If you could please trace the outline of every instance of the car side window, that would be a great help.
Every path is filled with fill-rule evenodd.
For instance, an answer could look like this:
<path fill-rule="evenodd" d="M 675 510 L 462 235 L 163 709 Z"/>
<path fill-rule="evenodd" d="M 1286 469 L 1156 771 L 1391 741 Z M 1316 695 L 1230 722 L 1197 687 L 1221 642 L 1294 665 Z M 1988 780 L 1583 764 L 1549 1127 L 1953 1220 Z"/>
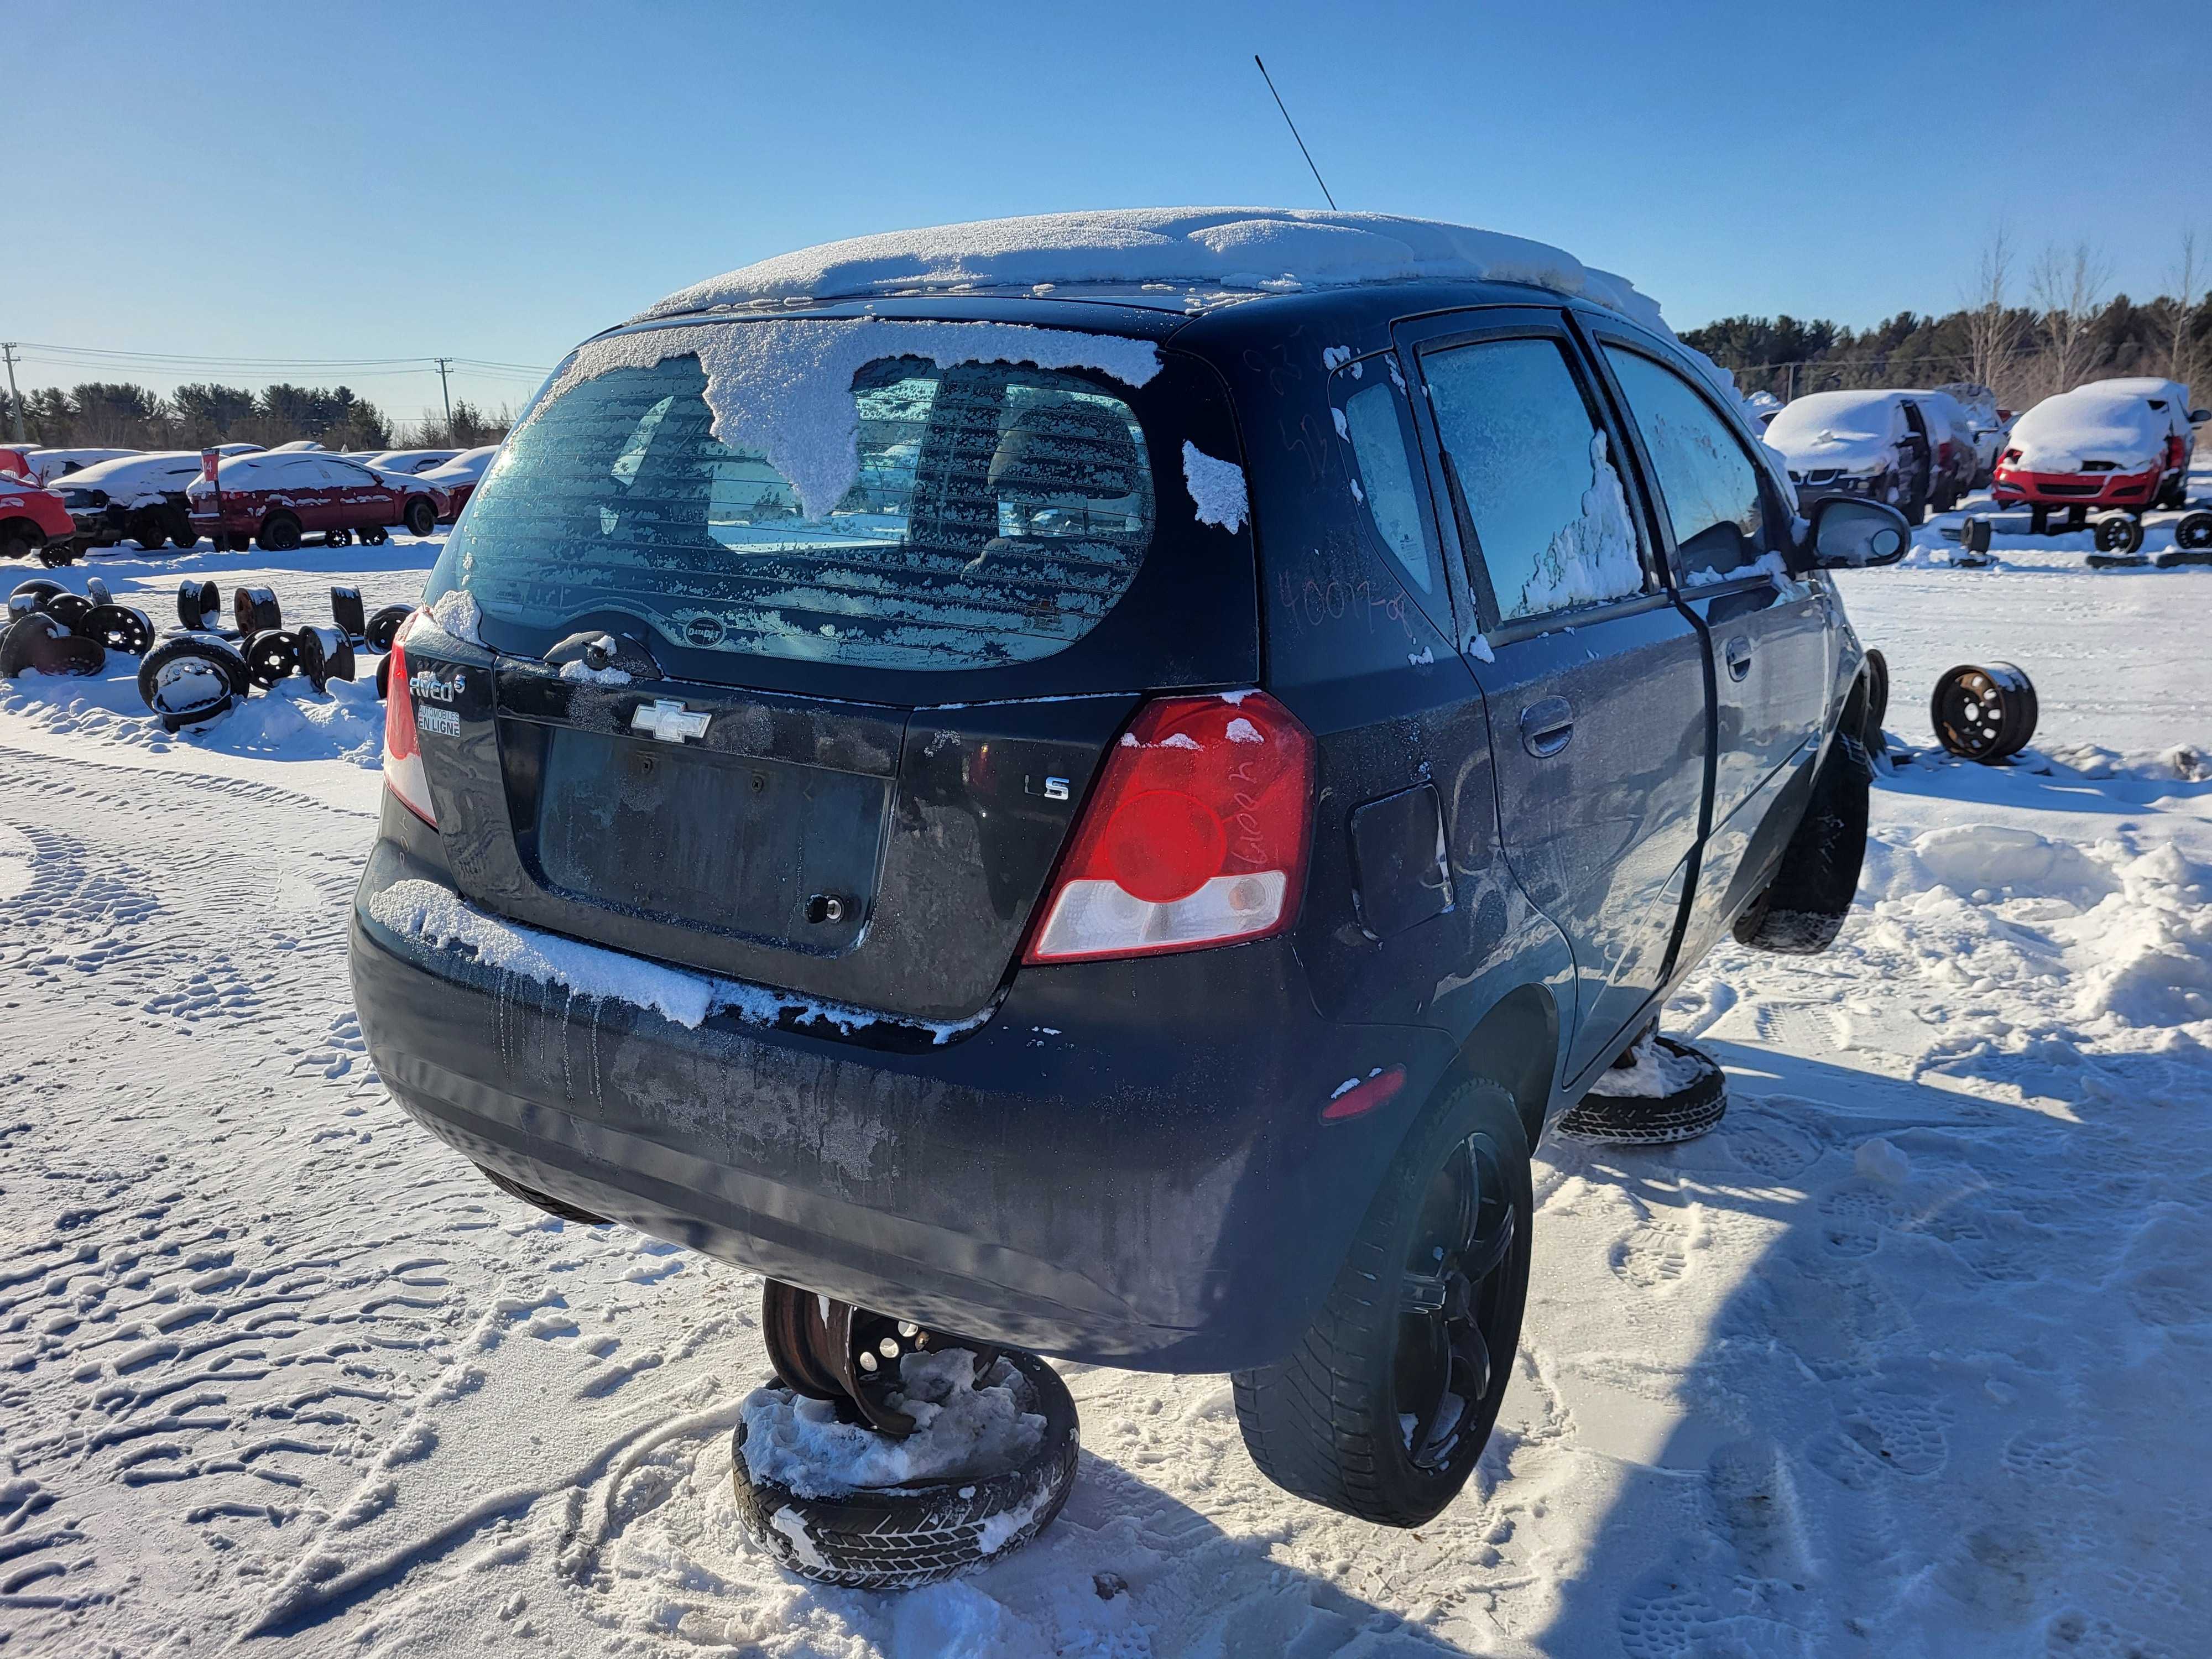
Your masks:
<path fill-rule="evenodd" d="M 1759 480 L 1758 464 L 1711 405 L 1681 375 L 1639 353 L 1607 343 L 1605 350 L 1649 454 L 1673 532 L 1684 584 L 1694 586 L 1728 579 L 1769 551 L 1774 530 Z"/>
<path fill-rule="evenodd" d="M 1355 463 L 1352 486 L 1376 534 L 1399 570 L 1423 597 L 1435 597 L 1442 592 L 1441 574 L 1413 469 L 1413 434 L 1403 394 L 1379 358 L 1338 370 L 1334 392 L 1340 434 L 1351 446 Z M 1361 369 L 1367 383 L 1360 386 L 1352 371 Z"/>
<path fill-rule="evenodd" d="M 1488 622 L 1504 622 L 1639 594 L 1648 586 L 1639 536 L 1605 434 L 1558 339 L 1522 337 L 1489 341 L 1426 353 L 1421 362 L 1451 480 L 1470 539 L 1469 573 Z"/>

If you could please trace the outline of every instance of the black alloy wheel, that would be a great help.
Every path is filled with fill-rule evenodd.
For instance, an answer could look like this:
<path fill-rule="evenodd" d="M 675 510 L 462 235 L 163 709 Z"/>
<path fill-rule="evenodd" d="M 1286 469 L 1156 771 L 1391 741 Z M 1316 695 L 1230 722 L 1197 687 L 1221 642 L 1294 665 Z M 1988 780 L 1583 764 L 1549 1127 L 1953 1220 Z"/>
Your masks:
<path fill-rule="evenodd" d="M 1468 1433 L 1472 1408 L 1489 1396 L 1494 1380 L 1513 1363 L 1519 1310 L 1502 1270 L 1512 1257 L 1519 1231 L 1495 1152 L 1480 1136 L 1470 1136 L 1454 1148 L 1431 1180 L 1423 1202 L 1402 1273 L 1397 1349 L 1393 1368 L 1400 1418 L 1413 1419 L 1405 1438 L 1410 1461 L 1417 1470 L 1448 1476 L 1478 1454 L 1487 1433 Z M 1508 1329 L 1503 1313 L 1510 1301 L 1516 1316 Z"/>

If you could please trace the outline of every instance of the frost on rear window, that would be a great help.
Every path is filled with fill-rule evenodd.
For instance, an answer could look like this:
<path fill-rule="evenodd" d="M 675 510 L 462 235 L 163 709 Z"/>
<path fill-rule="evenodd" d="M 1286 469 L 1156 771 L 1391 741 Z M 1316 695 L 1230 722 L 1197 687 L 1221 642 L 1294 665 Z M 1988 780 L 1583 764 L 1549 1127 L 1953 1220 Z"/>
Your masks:
<path fill-rule="evenodd" d="M 1642 590 L 1643 574 L 1622 483 L 1608 458 L 1603 433 L 1591 435 L 1589 446 L 1591 479 L 1576 517 L 1560 528 L 1544 549 L 1518 596 L 1508 603 L 1510 615 L 1530 615 L 1631 595 Z"/>
<path fill-rule="evenodd" d="M 690 649 L 907 670 L 964 670 L 1030 660 L 1064 648 L 1097 625 L 1131 585 L 1150 542 L 1156 503 L 1143 431 L 1131 409 L 1094 380 L 1019 363 L 904 356 L 847 363 L 856 343 L 937 342 L 957 328 L 1050 337 L 1053 331 L 819 323 L 776 381 L 760 359 L 701 336 L 789 334 L 797 323 L 656 331 L 701 349 L 672 353 L 664 337 L 580 374 L 566 373 L 508 442 L 502 465 L 477 491 L 452 567 L 490 619 L 556 632 L 623 616 Z M 1146 360 L 1133 353 L 1119 367 L 1146 374 Z"/>

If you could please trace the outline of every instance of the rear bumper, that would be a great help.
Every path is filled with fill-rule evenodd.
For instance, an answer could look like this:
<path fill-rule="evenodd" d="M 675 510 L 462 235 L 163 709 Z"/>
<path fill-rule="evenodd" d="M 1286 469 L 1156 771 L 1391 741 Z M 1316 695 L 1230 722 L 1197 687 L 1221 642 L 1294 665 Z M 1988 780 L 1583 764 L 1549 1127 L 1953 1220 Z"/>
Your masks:
<path fill-rule="evenodd" d="M 1334 1273 L 1402 1134 L 1453 1057 L 1443 1032 L 1421 1028 L 1338 1025 L 1318 1017 L 1286 939 L 1134 963 L 1078 964 L 1021 972 L 991 1021 L 961 1039 L 918 1053 L 891 1052 L 713 1017 L 691 1029 L 629 1004 L 589 1000 L 481 965 L 470 953 L 396 936 L 368 916 L 367 900 L 394 879 L 434 878 L 388 837 L 379 842 L 356 903 L 350 950 L 356 1004 L 380 1078 L 408 1112 L 467 1157 L 534 1188 L 655 1235 L 813 1290 L 903 1316 L 1066 1358 L 1164 1370 L 1220 1371 L 1268 1362 L 1291 1349 Z M 1370 1116 L 1324 1125 L 1319 1115 L 1343 1080 L 1403 1064 L 1407 1087 Z"/>

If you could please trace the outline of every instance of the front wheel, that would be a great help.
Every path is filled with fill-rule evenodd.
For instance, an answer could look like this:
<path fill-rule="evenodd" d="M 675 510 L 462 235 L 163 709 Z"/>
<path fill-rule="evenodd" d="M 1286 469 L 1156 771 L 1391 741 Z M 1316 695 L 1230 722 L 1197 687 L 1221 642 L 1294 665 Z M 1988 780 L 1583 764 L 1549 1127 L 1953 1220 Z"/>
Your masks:
<path fill-rule="evenodd" d="M 1528 1286 L 1533 1214 L 1528 1144 L 1515 1101 L 1498 1084 L 1477 1079 L 1454 1089 L 1411 1133 L 1369 1210 L 1324 1302 L 1291 1354 L 1273 1364 L 1233 1375 L 1235 1403 L 1245 1446 L 1263 1475 L 1292 1494 L 1373 1523 L 1413 1528 L 1435 1516 L 1462 1488 L 1487 1441 L 1511 1377 Z"/>

